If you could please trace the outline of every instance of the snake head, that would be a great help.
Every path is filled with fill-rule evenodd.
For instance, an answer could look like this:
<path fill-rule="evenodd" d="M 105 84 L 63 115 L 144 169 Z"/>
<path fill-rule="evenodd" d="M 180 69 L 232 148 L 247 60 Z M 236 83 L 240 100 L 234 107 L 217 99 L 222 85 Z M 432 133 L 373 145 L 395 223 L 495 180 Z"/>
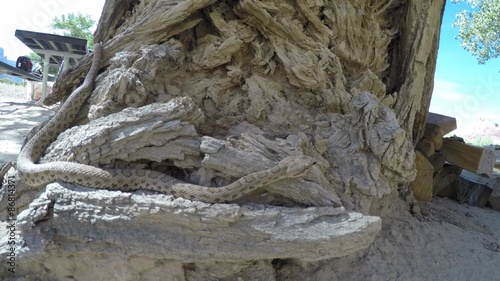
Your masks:
<path fill-rule="evenodd" d="M 280 161 L 280 165 L 287 170 L 286 171 L 286 175 L 289 177 L 299 177 L 303 175 L 305 173 L 315 164 L 316 164 L 316 160 L 314 158 L 302 155 L 303 156 L 289 156 Z"/>

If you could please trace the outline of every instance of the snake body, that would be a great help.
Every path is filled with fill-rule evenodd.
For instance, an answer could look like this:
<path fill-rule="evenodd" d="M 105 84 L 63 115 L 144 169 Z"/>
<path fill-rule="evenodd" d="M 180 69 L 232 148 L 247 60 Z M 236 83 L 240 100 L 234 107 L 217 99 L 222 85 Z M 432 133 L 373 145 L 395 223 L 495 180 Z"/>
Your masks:
<path fill-rule="evenodd" d="M 37 164 L 47 147 L 57 138 L 58 134 L 68 128 L 83 104 L 92 91 L 95 79 L 99 71 L 99 66 L 102 55 L 102 44 L 95 44 L 92 65 L 82 85 L 72 92 L 68 99 L 56 114 L 25 146 L 19 154 L 17 162 L 17 168 L 20 178 L 26 185 L 34 187 L 42 186 L 51 182 L 60 181 L 78 184 L 91 187 L 127 191 L 132 191 L 142 189 L 151 190 L 169 194 L 178 197 L 210 203 L 230 202 L 261 187 L 285 178 L 293 178 L 302 176 L 315 163 L 313 158 L 305 156 L 290 156 L 285 158 L 272 168 L 249 174 L 228 185 L 220 187 L 208 187 L 187 183 L 165 174 L 149 170 L 117 169 L 103 169 L 96 167 L 77 163 L 61 161 Z"/>

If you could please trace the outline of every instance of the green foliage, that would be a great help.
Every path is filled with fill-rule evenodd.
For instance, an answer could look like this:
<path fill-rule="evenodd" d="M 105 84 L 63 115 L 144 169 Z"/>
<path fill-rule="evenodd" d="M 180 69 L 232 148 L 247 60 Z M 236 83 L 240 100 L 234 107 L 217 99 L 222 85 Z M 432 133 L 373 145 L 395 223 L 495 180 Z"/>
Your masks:
<path fill-rule="evenodd" d="M 32 61 L 33 65 L 33 70 L 39 67 L 42 68 L 42 72 L 43 70 L 43 59 L 37 54 L 33 52 L 32 52 L 26 56 Z M 56 75 L 58 71 L 58 66 L 54 65 L 50 65 L 49 68 L 49 74 L 54 75 Z M 36 68 L 35 67 L 36 64 Z"/>
<path fill-rule="evenodd" d="M 468 139 L 467 142 L 468 144 L 480 147 L 488 146 L 493 144 L 493 138 L 488 136 L 478 136 L 472 139 Z"/>
<path fill-rule="evenodd" d="M 0 78 L 0 83 L 12 85 L 24 86 L 24 82 L 14 82 L 11 80 L 7 78 Z"/>
<path fill-rule="evenodd" d="M 43 61 L 41 57 L 37 54 L 33 52 L 32 52 L 26 56 L 31 60 L 31 61 L 33 65 L 39 64 L 38 65 L 38 66 L 42 66 L 43 65 Z"/>
<path fill-rule="evenodd" d="M 60 17 L 55 17 L 52 24 L 49 27 L 56 31 L 57 30 L 61 30 L 64 36 L 69 36 L 78 38 L 87 39 L 89 48 L 92 49 L 94 44 L 93 39 L 93 34 L 92 29 L 96 22 L 92 19 L 90 15 L 83 15 L 79 12 L 76 16 L 74 13 L 70 13 L 67 15 L 63 15 L 59 18 Z"/>
<path fill-rule="evenodd" d="M 477 57 L 479 63 L 482 64 L 488 60 L 500 56 L 500 0 L 452 0 L 453 3 L 466 2 L 470 5 L 473 10 L 469 11 L 465 10 L 457 14 L 457 19 L 452 26 L 459 28 L 459 33 L 456 38 L 461 40 L 461 46 L 466 50 L 470 52 Z"/>

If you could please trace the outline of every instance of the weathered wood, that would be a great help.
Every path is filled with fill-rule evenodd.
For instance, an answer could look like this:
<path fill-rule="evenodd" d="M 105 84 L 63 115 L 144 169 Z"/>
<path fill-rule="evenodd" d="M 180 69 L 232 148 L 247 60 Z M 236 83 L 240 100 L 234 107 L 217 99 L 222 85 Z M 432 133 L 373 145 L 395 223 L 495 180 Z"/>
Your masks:
<path fill-rule="evenodd" d="M 493 190 L 491 186 L 497 184 L 493 181 L 489 181 L 487 177 L 475 174 L 466 170 L 463 170 L 460 176 L 460 184 L 456 192 L 457 200 L 462 203 L 466 202 L 470 205 L 474 206 L 483 207 L 485 206 Z"/>
<path fill-rule="evenodd" d="M 434 124 L 426 124 L 423 139 L 426 139 L 432 142 L 433 142 L 435 150 L 439 150 L 442 146 L 442 143 L 444 134 L 442 130 L 438 125 Z"/>
<path fill-rule="evenodd" d="M 454 189 L 449 187 L 459 178 L 459 176 L 462 170 L 463 169 L 459 167 L 454 165 L 447 165 L 442 168 L 442 170 L 434 176 L 433 183 L 433 195 L 437 195 L 443 197 L 448 197 L 452 198 L 454 195 Z"/>
<path fill-rule="evenodd" d="M 146 3 L 138 1 L 131 1 L 127 0 L 124 4 L 129 6 L 124 6 L 116 13 L 110 12 L 123 3 L 118 1 L 106 1 L 103 13 L 104 20 L 97 29 L 96 39 L 101 40 L 105 40 L 103 47 L 103 54 L 101 67 L 107 66 L 111 58 L 118 52 L 128 50 L 137 50 L 142 46 L 147 45 L 160 44 L 165 42 L 170 38 L 193 27 L 201 21 L 197 13 L 200 9 L 204 8 L 218 1 L 212 0 L 192 0 L 167 2 L 163 1 L 154 1 Z M 44 101 L 44 105 L 51 105 L 65 98 L 81 81 L 90 67 L 91 61 L 90 57 L 86 56 L 80 60 L 78 64 L 64 72 L 55 84 L 51 95 Z M 125 24 L 126 28 L 118 28 L 112 25 L 123 24 L 124 13 L 129 12 L 135 8 L 135 13 L 127 15 L 129 21 Z M 108 31 L 115 32 L 113 34 Z"/>
<path fill-rule="evenodd" d="M 429 157 L 435 154 L 435 144 L 433 141 L 426 138 L 421 138 L 423 139 L 420 139 L 416 146 L 417 150 L 421 152 L 424 156 Z"/>
<path fill-rule="evenodd" d="M 441 24 L 440 19 L 444 11 L 444 1 L 422 1 L 417 5 L 409 4 L 413 2 L 406 2 L 404 6 L 408 8 L 401 16 L 402 21 L 397 30 L 405 30 L 407 26 L 412 26 L 413 31 L 412 35 L 400 33 L 403 35 L 398 42 L 394 41 L 395 45 L 395 51 L 399 55 L 395 55 L 391 62 L 391 67 L 387 68 L 388 76 L 386 89 L 399 89 L 399 96 L 393 108 L 402 127 L 408 131 L 413 133 L 413 141 L 415 145 L 423 135 L 434 85 L 434 77 L 440 34 L 440 28 L 436 29 L 430 27 Z M 399 65 L 397 61 L 405 61 L 405 68 L 397 69 L 392 66 Z M 426 43 L 417 44 L 418 37 L 425 38 Z M 396 86 L 401 82 L 401 77 L 405 77 L 405 79 L 400 87 Z M 421 8 L 426 9 L 426 11 L 420 10 Z M 407 60 L 404 54 L 407 54 Z M 362 3 L 370 3 L 365 1 Z"/>
<path fill-rule="evenodd" d="M 492 192 L 488 200 L 491 206 L 494 210 L 500 211 L 500 177 L 497 173 L 495 176 L 496 180 L 495 184 L 492 187 Z"/>
<path fill-rule="evenodd" d="M 98 251 L 116 253 L 123 255 L 151 255 L 159 258 L 186 262 L 253 260 L 284 258 L 293 258 L 308 261 L 344 256 L 368 247 L 381 227 L 381 218 L 350 212 L 346 212 L 344 208 L 320 207 L 302 208 L 277 207 L 251 204 L 241 206 L 234 204 L 208 204 L 180 199 L 173 200 L 165 195 L 151 195 L 146 198 L 117 191 L 93 190 L 72 185 L 62 186 L 56 183 L 50 185 L 45 189 L 43 198 L 51 198 L 52 200 L 40 199 L 18 218 L 23 232 L 17 236 L 26 241 L 25 247 L 30 246 L 30 250 L 42 254 L 52 250 L 70 253 Z M 43 231 L 38 231 L 30 226 L 50 218 L 51 224 Z M 63 247 L 48 247 L 56 229 Z M 144 244 L 144 240 L 154 242 Z M 28 263 L 28 257 L 23 260 Z"/>
<path fill-rule="evenodd" d="M 378 212 L 376 206 L 397 195 L 397 186 L 405 186 L 415 178 L 414 147 L 423 134 L 432 91 L 444 1 L 372 1 L 331 1 L 297 0 L 271 1 L 247 0 L 232 1 L 194 0 L 163 1 L 107 0 L 101 23 L 96 32 L 96 41 L 103 41 L 105 48 L 97 85 L 101 87 L 113 74 L 117 78 L 106 93 L 96 89 L 79 114 L 94 120 L 127 107 L 138 107 L 157 102 L 164 103 L 176 97 L 191 97 L 207 118 L 196 127 L 196 135 L 223 139 L 225 145 L 239 145 L 237 149 L 245 151 L 250 147 L 241 144 L 257 145 L 272 161 L 283 148 L 292 147 L 295 153 L 303 152 L 325 162 L 316 164 L 306 180 L 323 178 L 340 194 L 346 207 L 363 213 Z M 226 258 L 237 266 L 250 259 L 292 258 L 305 261 L 303 252 L 316 259 L 348 254 L 341 248 L 324 245 L 339 241 L 331 238 L 338 233 L 349 233 L 337 225 L 329 228 L 331 216 L 314 216 L 314 208 L 291 214 L 251 204 L 255 212 L 245 209 L 230 211 L 228 204 L 197 207 L 187 200 L 138 193 L 130 195 L 117 192 L 78 190 L 70 194 L 65 188 L 40 194 L 42 203 L 29 205 L 36 209 L 22 213 L 28 216 L 24 225 L 33 225 L 32 239 L 25 239 L 25 232 L 19 235 L 30 250 L 21 249 L 23 267 L 30 267 L 29 259 L 44 268 L 61 268 L 67 254 L 57 252 L 71 249 L 72 261 L 95 260 L 88 245 L 101 249 L 98 256 L 119 255 L 134 263 L 133 256 L 139 256 L 164 265 L 164 259 L 196 262 L 200 260 L 182 260 L 185 253 L 213 261 L 234 247 L 246 246 Z M 159 138 L 159 147 L 143 146 L 147 159 L 139 159 L 134 144 L 142 144 L 155 132 L 148 132 L 151 127 L 141 122 L 130 126 L 123 125 L 121 132 L 138 136 L 117 149 L 133 155 L 119 165 L 143 165 L 160 170 L 165 168 L 183 178 L 203 173 L 209 178 L 211 171 L 195 164 L 202 156 L 215 156 L 223 152 L 203 153 L 192 158 L 172 157 L 180 150 Z M 160 60 L 151 65 L 146 60 L 127 60 L 122 53 L 137 53 L 145 45 L 171 46 L 177 51 L 174 62 Z M 86 57 L 79 66 L 61 77 L 53 96 L 61 98 L 80 82 L 91 62 Z M 68 245 L 53 247 L 55 259 L 39 254 L 38 249 L 45 249 L 43 231 L 48 229 L 39 220 L 50 221 L 49 236 L 56 232 Z M 367 246 L 373 239 L 359 239 L 366 231 L 356 229 L 341 245 L 349 248 L 351 253 Z M 244 121 L 268 138 L 267 142 L 232 133 Z M 195 151 L 191 137 L 173 131 L 182 147 L 189 146 L 188 152 Z M 88 158 L 104 157 L 108 152 L 97 149 L 103 144 L 95 143 Z M 102 247 L 102 243 L 122 245 L 124 241 L 137 241 L 122 254 L 123 247 Z M 319 248 L 312 245 L 314 231 L 326 235 Z M 79 280 L 84 278 L 65 269 L 64 275 L 45 277 L 58 280 L 70 275 Z M 215 181 L 232 180 L 224 170 L 218 170 Z M 241 242 L 231 228 L 245 227 Z M 242 165 L 244 174 L 254 165 L 266 164 L 257 161 Z M 212 163 L 207 159 L 204 164 L 235 164 L 238 159 Z M 224 274 L 214 279 L 233 280 L 237 275 Z M 245 280 L 268 280 L 254 276 L 240 276 Z M 143 237 L 142 233 L 161 237 L 160 241 Z M 255 225 L 248 221 L 254 214 L 260 220 Z M 290 255 L 281 254 L 286 245 L 291 246 Z M 344 223 L 351 223 L 356 218 L 342 217 Z M 218 243 L 217 237 L 235 238 Z M 192 229 L 202 230 L 202 236 L 196 236 Z M 368 221 L 357 220 L 365 226 L 372 224 Z M 111 65 L 121 65 L 112 73 Z M 141 138 L 136 130 L 146 130 Z M 199 268 L 199 263 L 184 266 Z M 81 249 L 76 241 L 85 241 Z M 320 280 L 319 276 L 310 276 L 311 280 Z M 163 204 L 153 198 L 168 200 Z M 75 206 L 74 213 L 65 206 Z M 426 170 L 431 176 L 435 167 Z M 308 244 L 299 243 L 304 236 Z M 189 127 L 179 124 L 184 132 Z M 122 217 L 127 225 L 121 228 Z M 131 267 L 123 262 L 122 268 Z M 33 275 L 41 270 L 32 269 Z M 326 189 L 328 185 L 317 183 Z M 214 270 L 222 269 L 216 264 Z"/>
<path fill-rule="evenodd" d="M 223 174 L 232 176 L 238 178 L 251 172 L 262 170 L 262 167 L 270 168 L 275 165 L 268 157 L 273 158 L 260 148 L 265 147 L 266 142 L 273 142 L 259 135 L 254 135 L 250 133 L 243 133 L 239 140 L 220 140 L 209 137 L 203 137 L 200 146 L 200 150 L 206 155 L 202 163 L 203 167 L 217 171 Z M 316 166 L 304 177 L 304 180 L 296 181 L 282 180 L 266 187 L 264 194 L 259 193 L 261 203 L 269 204 L 270 200 L 283 203 L 280 199 L 285 198 L 309 206 L 341 206 L 342 204 L 339 198 L 335 193 L 333 186 L 327 183 L 328 181 L 322 180 L 322 173 L 315 173 Z M 276 150 L 276 154 L 280 155 L 284 155 L 288 154 L 287 147 L 282 147 Z M 304 188 L 312 192 L 313 196 L 304 196 Z M 246 197 L 237 202 L 239 203 L 246 202 Z M 263 197 L 268 193 L 272 196 Z M 242 146 L 247 149 L 241 150 Z M 272 146 L 278 147 L 274 143 Z"/>
<path fill-rule="evenodd" d="M 433 156 L 428 157 L 429 162 L 433 165 L 434 169 L 434 174 L 435 176 L 442 170 L 444 166 L 446 161 L 446 157 L 444 153 L 440 152 L 437 152 L 432 155 Z"/>
<path fill-rule="evenodd" d="M 500 176 L 499 174 L 495 174 L 489 177 L 483 175 L 479 175 L 468 171 L 467 170 L 463 170 L 460 175 L 460 177 L 471 182 L 474 182 L 483 185 L 485 185 L 493 189 L 494 188 L 500 188 Z"/>
<path fill-rule="evenodd" d="M 428 201 L 432 200 L 433 192 L 432 193 L 434 168 L 432 165 L 423 154 L 416 150 L 415 164 L 417 169 L 417 175 L 414 181 L 410 185 L 415 198 L 421 201 Z"/>
<path fill-rule="evenodd" d="M 95 42 L 106 42 L 110 39 L 116 35 L 117 29 L 122 23 L 128 12 L 132 11 L 137 4 L 137 1 L 133 0 L 107 0 L 104 5 L 102 13 L 94 36 Z"/>
<path fill-rule="evenodd" d="M 496 190 L 493 190 L 489 197 L 488 201 L 491 206 L 491 208 L 497 211 L 500 211 L 500 192 L 498 189 L 494 189 Z"/>
<path fill-rule="evenodd" d="M 463 168 L 470 171 L 478 174 L 482 174 L 491 175 L 495 161 L 495 155 L 491 149 L 486 149 L 478 147 L 455 141 L 444 139 L 442 149 L 441 147 L 441 152 L 445 153 L 447 161 Z"/>
<path fill-rule="evenodd" d="M 478 185 L 483 189 L 486 187 L 491 190 L 488 200 L 491 205 L 493 209 L 500 211 L 500 174 L 494 174 L 490 177 L 475 174 L 465 170 L 460 175 L 462 181 L 467 182 Z"/>
<path fill-rule="evenodd" d="M 496 159 L 494 166 L 497 171 L 496 171 L 497 173 L 500 172 L 500 171 L 498 171 L 500 168 L 500 145 L 493 145 L 488 147 L 489 148 L 493 149 Z"/>
<path fill-rule="evenodd" d="M 456 199 L 456 191 L 459 187 L 460 183 L 460 181 L 458 177 L 453 181 L 437 194 L 437 195 L 441 197 L 445 197 L 451 199 Z"/>
<path fill-rule="evenodd" d="M 418 150 L 422 152 L 425 156 L 429 157 L 434 154 L 434 151 L 442 148 L 443 142 L 443 136 L 449 133 L 457 128 L 456 119 L 451 117 L 429 112 L 426 121 L 424 133 L 423 137 L 419 141 L 416 146 Z"/>
<path fill-rule="evenodd" d="M 430 112 L 429 111 L 426 122 L 428 124 L 434 124 L 440 127 L 442 131 L 443 135 L 445 135 L 451 132 L 456 129 L 457 129 L 457 125 L 456 118 L 451 117 Z"/>

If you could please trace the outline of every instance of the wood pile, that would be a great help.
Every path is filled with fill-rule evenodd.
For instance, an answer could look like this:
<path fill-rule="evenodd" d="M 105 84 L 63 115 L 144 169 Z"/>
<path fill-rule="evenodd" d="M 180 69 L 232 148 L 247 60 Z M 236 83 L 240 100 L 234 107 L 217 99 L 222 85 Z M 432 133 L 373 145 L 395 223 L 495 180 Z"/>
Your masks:
<path fill-rule="evenodd" d="M 430 201 L 435 195 L 453 198 L 462 203 L 483 207 L 489 203 L 493 208 L 500 211 L 500 175 L 493 172 L 494 167 L 500 166 L 500 147 L 488 147 L 484 148 L 465 144 L 461 138 L 456 137 L 444 138 L 444 136 L 457 128 L 456 118 L 446 116 L 433 113 L 428 113 L 424 136 L 417 142 L 415 163 L 417 170 L 417 177 L 410 185 L 416 199 L 422 201 Z"/>

